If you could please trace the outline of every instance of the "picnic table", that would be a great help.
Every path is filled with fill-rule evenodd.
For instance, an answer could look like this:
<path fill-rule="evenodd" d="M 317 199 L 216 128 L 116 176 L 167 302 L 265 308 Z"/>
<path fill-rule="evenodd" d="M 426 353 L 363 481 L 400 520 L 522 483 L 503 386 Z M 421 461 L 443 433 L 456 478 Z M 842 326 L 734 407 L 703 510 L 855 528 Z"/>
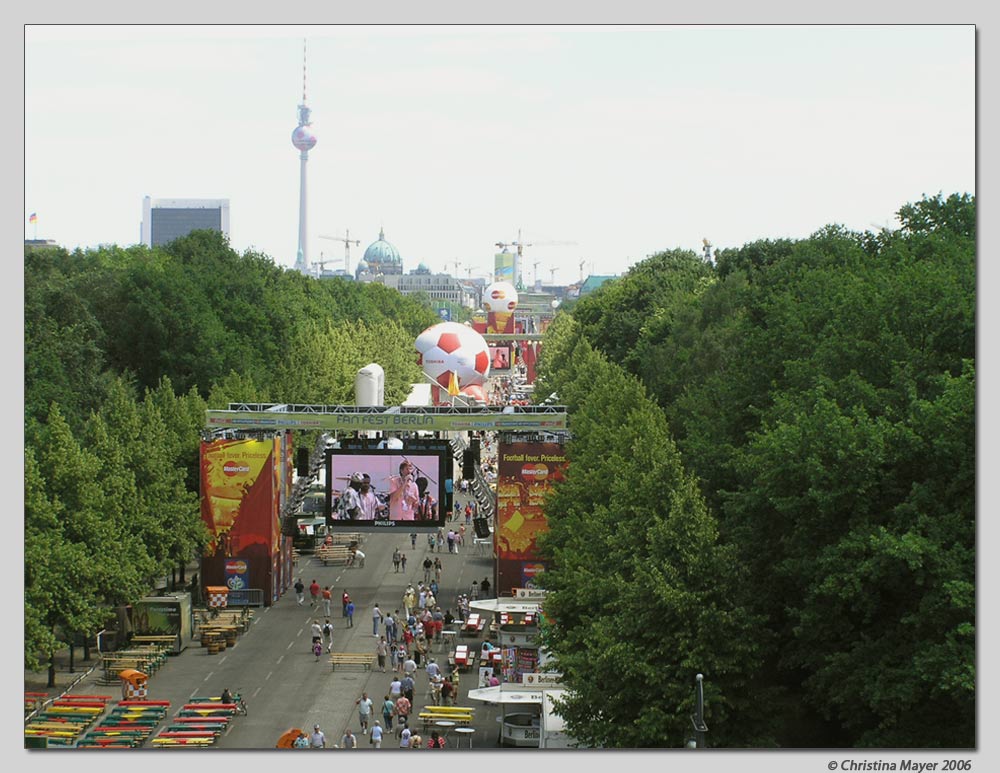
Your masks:
<path fill-rule="evenodd" d="M 450 665 L 464 671 L 474 664 L 476 654 L 476 650 L 471 648 L 468 645 L 460 644 L 450 653 L 448 660 Z"/>
<path fill-rule="evenodd" d="M 476 613 L 472 613 L 462 625 L 460 629 L 461 636 L 479 636 L 485 628 L 486 622 L 486 618 Z"/>

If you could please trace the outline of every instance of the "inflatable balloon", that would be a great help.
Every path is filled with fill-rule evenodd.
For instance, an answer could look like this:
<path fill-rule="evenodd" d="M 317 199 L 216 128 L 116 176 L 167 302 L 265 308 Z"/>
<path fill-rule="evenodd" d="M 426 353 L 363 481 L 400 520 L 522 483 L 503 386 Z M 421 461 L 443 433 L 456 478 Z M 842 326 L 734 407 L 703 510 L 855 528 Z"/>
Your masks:
<path fill-rule="evenodd" d="M 458 389 L 475 384 L 482 384 L 488 375 L 490 363 L 488 347 L 484 338 L 469 326 L 453 322 L 443 322 L 426 329 L 416 339 L 415 346 L 420 355 L 419 362 L 427 378 L 447 390 L 453 373 L 457 376 Z"/>
<path fill-rule="evenodd" d="M 513 333 L 513 315 L 518 303 L 518 295 L 516 290 L 509 282 L 494 282 L 484 290 L 483 303 L 483 308 L 488 314 L 487 333 Z"/>
<path fill-rule="evenodd" d="M 481 384 L 471 384 L 460 389 L 460 395 L 461 395 L 471 398 L 477 402 L 484 404 L 488 402 L 484 388 Z"/>

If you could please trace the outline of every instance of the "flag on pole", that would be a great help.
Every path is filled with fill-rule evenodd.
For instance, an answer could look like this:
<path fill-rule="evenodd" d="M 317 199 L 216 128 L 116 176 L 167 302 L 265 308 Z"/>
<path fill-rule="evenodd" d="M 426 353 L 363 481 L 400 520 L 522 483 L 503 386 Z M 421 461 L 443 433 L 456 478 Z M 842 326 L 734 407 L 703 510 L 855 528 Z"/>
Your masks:
<path fill-rule="evenodd" d="M 451 396 L 455 396 L 459 394 L 459 387 L 457 375 L 455 371 L 452 371 L 449 381 L 448 390 L 448 394 Z"/>
<path fill-rule="evenodd" d="M 36 223 L 38 219 L 37 214 L 37 213 L 32 212 L 29 217 L 29 222 L 32 223 Z"/>

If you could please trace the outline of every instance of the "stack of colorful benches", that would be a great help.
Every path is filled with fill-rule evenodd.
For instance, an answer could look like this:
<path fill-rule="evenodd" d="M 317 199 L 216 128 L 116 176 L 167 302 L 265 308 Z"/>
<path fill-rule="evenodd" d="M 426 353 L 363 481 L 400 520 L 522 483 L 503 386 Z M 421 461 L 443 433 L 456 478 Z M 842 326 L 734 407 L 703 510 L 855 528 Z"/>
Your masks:
<path fill-rule="evenodd" d="M 231 703 L 226 704 L 199 699 L 184 704 L 178 713 L 159 734 L 151 740 L 153 746 L 159 748 L 181 748 L 204 747 L 212 745 L 226 731 L 230 718 L 236 713 L 236 705 Z"/>
<path fill-rule="evenodd" d="M 102 715 L 111 696 L 77 695 L 58 698 L 54 700 L 45 708 L 37 713 L 25 727 L 25 737 L 45 737 L 49 746 L 73 746 L 85 731 Z"/>
<path fill-rule="evenodd" d="M 169 701 L 122 700 L 112 709 L 111 713 L 80 739 L 76 745 L 80 748 L 135 748 L 141 746 L 164 717 L 170 705 Z"/>

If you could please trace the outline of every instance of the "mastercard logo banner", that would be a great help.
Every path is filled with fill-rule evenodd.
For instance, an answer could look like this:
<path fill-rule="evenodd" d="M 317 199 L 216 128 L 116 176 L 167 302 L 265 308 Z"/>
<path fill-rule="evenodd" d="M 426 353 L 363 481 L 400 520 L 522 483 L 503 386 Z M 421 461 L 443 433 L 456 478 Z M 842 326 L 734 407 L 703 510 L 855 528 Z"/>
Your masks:
<path fill-rule="evenodd" d="M 492 299 L 496 300 L 500 300 L 506 298 L 504 291 L 499 289 L 495 289 L 491 294 Z"/>
<path fill-rule="evenodd" d="M 226 461 L 223 465 L 223 473 L 227 476 L 231 477 L 240 474 L 248 474 L 252 469 L 245 463 L 234 461 Z"/>
<path fill-rule="evenodd" d="M 549 472 L 548 467 L 544 464 L 527 463 L 521 469 L 521 476 L 523 478 L 537 482 L 547 479 Z"/>

